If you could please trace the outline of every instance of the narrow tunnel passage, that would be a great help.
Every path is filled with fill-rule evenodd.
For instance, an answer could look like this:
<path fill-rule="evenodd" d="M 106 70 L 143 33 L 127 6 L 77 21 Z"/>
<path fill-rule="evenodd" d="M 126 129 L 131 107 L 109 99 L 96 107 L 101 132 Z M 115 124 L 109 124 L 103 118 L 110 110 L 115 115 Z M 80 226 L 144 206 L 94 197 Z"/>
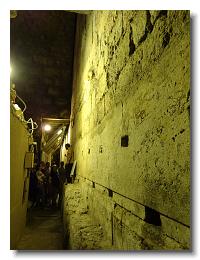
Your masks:
<path fill-rule="evenodd" d="M 81 187 L 79 183 L 65 185 L 65 192 L 63 204 L 63 212 L 60 208 L 44 207 L 45 208 L 37 207 L 32 207 L 28 209 L 27 216 L 27 221 L 25 230 L 17 246 L 16 250 L 88 250 L 103 250 L 107 249 L 111 250 L 112 246 L 107 238 L 106 233 L 102 226 L 99 222 L 94 220 L 92 215 L 84 201 L 84 198 L 81 193 Z"/>
<path fill-rule="evenodd" d="M 20 11 L 11 23 L 11 50 L 12 62 L 19 70 L 14 71 L 11 81 L 10 95 L 11 121 L 11 249 L 26 250 L 179 250 L 190 249 L 190 122 L 189 114 L 190 100 L 190 26 L 190 12 L 185 10 L 172 11 L 148 10 L 95 10 L 82 13 L 70 11 Z M 32 187 L 29 183 L 33 175 L 37 178 L 37 206 L 27 210 L 29 199 L 28 193 Z M 61 208 L 54 208 L 56 199 L 58 193 L 62 199 Z M 46 195 L 50 204 L 44 205 Z M 40 202 L 44 209 L 38 207 Z"/>
<path fill-rule="evenodd" d="M 63 232 L 62 217 L 59 209 L 54 209 L 48 208 L 44 209 L 36 208 L 29 208 L 27 215 L 27 224 L 24 233 L 17 246 L 17 250 L 61 250 L 65 249 Z"/>

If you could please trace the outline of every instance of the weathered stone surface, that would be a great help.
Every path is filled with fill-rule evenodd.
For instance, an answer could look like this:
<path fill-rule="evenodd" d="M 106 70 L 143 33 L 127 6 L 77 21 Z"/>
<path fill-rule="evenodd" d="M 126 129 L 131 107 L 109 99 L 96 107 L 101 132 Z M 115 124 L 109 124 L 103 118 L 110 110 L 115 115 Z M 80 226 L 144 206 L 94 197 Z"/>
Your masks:
<path fill-rule="evenodd" d="M 74 124 L 71 128 L 71 141 L 74 147 L 75 157 L 77 161 L 77 174 L 85 177 L 110 189 L 139 204 L 138 208 L 118 200 L 127 210 L 131 208 L 133 213 L 142 219 L 142 207 L 149 207 L 160 213 L 173 219 L 175 223 L 181 223 L 188 229 L 184 242 L 179 234 L 176 238 L 172 236 L 171 228 L 158 231 L 151 231 L 151 226 L 144 224 L 142 220 L 132 225 L 147 233 L 156 234 L 154 238 L 150 236 L 142 242 L 141 248 L 157 249 L 188 248 L 190 237 L 189 231 L 190 217 L 190 127 L 189 117 L 190 97 L 190 17 L 188 11 L 96 11 L 84 18 L 79 16 L 77 23 L 78 28 L 76 37 L 75 62 L 76 72 L 74 80 L 72 104 L 72 113 L 75 118 Z M 112 208 L 106 209 L 110 203 L 99 201 L 102 214 L 112 215 Z M 128 147 L 121 147 L 121 137 L 128 135 Z M 116 243 L 117 247 L 123 248 L 123 243 L 120 239 Z M 95 196 L 94 191 L 88 193 L 88 197 Z M 110 225 L 108 224 L 105 217 L 105 226 Z M 97 206 L 90 202 L 96 210 Z M 161 236 L 161 242 L 157 241 Z"/>
<path fill-rule="evenodd" d="M 82 181 L 73 185 L 67 185 L 65 196 L 64 219 L 64 223 L 70 246 L 70 249 L 101 249 L 124 250 L 157 250 L 161 249 L 166 250 L 182 250 L 191 247 L 188 243 L 189 229 L 180 224 L 175 222 L 167 217 L 161 216 L 161 226 L 157 226 L 145 222 L 145 216 L 141 217 L 137 215 L 136 207 L 133 202 L 127 208 L 128 202 L 124 206 L 124 198 L 117 195 L 118 203 L 116 203 L 116 196 L 109 196 L 104 187 L 97 185 L 93 186 L 92 182 Z M 87 240 L 87 236 L 91 236 L 91 239 Z M 80 237 L 83 235 L 86 241 Z M 99 232 L 98 227 L 101 227 Z M 92 239 L 93 244 L 90 243 Z"/>
<path fill-rule="evenodd" d="M 75 250 L 94 250 L 109 249 L 106 238 L 104 233 L 105 233 L 102 227 L 99 223 L 94 221 L 88 211 L 87 204 L 84 203 L 84 198 L 81 192 L 81 187 L 78 183 L 72 185 L 68 184 L 65 188 L 63 220 L 64 220 L 65 233 L 67 234 L 67 241 L 66 241 L 68 249 Z"/>
<path fill-rule="evenodd" d="M 131 35 L 133 38 L 133 43 L 137 46 L 138 46 L 142 38 L 145 34 L 146 25 L 147 21 L 147 16 L 146 12 L 148 11 L 141 11 L 139 12 L 135 12 L 135 15 L 131 18 L 130 22 L 132 31 Z"/>

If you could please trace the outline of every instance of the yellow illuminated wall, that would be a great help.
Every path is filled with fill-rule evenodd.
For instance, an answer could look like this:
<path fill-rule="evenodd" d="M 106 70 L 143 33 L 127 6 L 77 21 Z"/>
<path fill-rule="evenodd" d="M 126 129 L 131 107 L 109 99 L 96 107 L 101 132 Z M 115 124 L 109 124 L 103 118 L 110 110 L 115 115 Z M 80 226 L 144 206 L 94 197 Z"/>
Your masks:
<path fill-rule="evenodd" d="M 77 165 L 77 175 L 83 184 L 84 179 L 94 184 L 96 189 L 84 188 L 89 207 L 105 226 L 116 247 L 121 249 L 129 246 L 133 249 L 145 247 L 143 240 L 149 239 L 145 242 L 151 249 L 160 248 L 189 248 L 190 244 L 190 15 L 189 11 L 130 11 L 95 11 L 90 15 L 84 16 L 79 14 L 77 22 L 72 103 L 71 122 L 71 140 Z M 149 215 L 148 207 L 161 214 L 162 228 L 153 227 L 145 221 Z M 110 206 L 98 191 L 98 186 L 113 192 L 109 199 Z M 135 239 L 130 240 L 130 234 L 138 239 L 138 244 L 134 245 Z M 133 200 L 137 205 L 130 205 Z M 112 231 L 107 227 L 112 225 Z M 159 229 L 158 236 L 154 236 Z"/>
<path fill-rule="evenodd" d="M 16 116 L 12 111 L 10 117 L 10 249 L 16 249 L 17 244 L 24 230 L 26 222 L 27 203 L 28 199 L 29 181 L 29 177 L 26 170 L 24 168 L 24 161 L 25 155 L 28 150 L 28 146 L 29 144 L 30 138 L 28 138 L 28 132 L 25 126 Z"/>

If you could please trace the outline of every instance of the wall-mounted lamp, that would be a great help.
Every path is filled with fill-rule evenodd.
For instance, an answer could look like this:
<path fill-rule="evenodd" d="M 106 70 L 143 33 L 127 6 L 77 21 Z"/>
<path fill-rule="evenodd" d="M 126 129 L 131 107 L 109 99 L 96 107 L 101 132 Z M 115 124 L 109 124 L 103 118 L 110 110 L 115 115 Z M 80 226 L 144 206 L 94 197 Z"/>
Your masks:
<path fill-rule="evenodd" d="M 47 123 L 44 127 L 44 130 L 48 132 L 49 131 L 51 130 L 51 126 L 48 124 Z"/>
<path fill-rule="evenodd" d="M 62 133 L 62 129 L 60 129 L 57 133 L 57 135 L 60 135 Z"/>

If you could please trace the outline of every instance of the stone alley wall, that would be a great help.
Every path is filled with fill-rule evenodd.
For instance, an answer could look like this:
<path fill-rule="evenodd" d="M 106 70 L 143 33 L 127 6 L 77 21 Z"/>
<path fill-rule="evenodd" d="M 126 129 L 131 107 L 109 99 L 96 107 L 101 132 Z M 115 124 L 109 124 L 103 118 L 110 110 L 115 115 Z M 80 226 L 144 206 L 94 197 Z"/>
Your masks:
<path fill-rule="evenodd" d="M 20 239 L 24 231 L 26 223 L 27 208 L 29 187 L 30 176 L 24 166 L 25 155 L 29 150 L 29 144 L 32 143 L 32 138 L 29 133 L 26 124 L 22 122 L 13 110 L 11 108 L 10 115 L 10 249 L 15 250 Z M 5 174 L 9 174 L 7 171 Z"/>
<path fill-rule="evenodd" d="M 190 124 L 189 120 L 190 102 L 190 15 L 189 11 L 95 11 L 89 15 L 78 15 L 77 24 L 71 121 L 70 129 L 71 133 L 71 142 L 74 148 L 74 156 L 77 161 L 77 167 L 76 172 L 89 210 L 96 220 L 103 225 L 112 246 L 118 249 L 188 249 L 190 245 Z"/>

